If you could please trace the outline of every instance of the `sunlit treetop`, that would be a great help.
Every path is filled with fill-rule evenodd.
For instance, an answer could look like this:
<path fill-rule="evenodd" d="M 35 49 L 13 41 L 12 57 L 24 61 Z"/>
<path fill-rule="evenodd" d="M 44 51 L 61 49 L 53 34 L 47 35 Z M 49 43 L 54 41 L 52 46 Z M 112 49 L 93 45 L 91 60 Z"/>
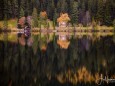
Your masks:
<path fill-rule="evenodd" d="M 45 18 L 47 18 L 47 15 L 46 11 L 41 11 L 40 13 L 40 17 L 44 19 Z"/>
<path fill-rule="evenodd" d="M 66 22 L 70 21 L 70 19 L 68 15 L 68 13 L 60 13 L 60 16 L 57 20 L 57 22 Z"/>

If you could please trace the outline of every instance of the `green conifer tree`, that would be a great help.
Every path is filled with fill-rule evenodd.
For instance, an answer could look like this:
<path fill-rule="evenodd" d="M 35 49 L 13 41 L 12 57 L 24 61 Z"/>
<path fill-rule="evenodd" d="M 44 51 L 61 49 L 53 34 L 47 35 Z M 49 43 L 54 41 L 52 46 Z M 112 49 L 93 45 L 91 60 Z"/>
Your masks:
<path fill-rule="evenodd" d="M 56 25 L 58 16 L 57 10 L 56 7 L 54 11 L 53 22 L 54 27 Z"/>
<path fill-rule="evenodd" d="M 32 22 L 32 26 L 34 27 L 38 27 L 38 18 L 37 9 L 35 7 L 33 10 L 32 17 L 33 21 Z"/>
<path fill-rule="evenodd" d="M 23 8 L 21 8 L 20 13 L 19 19 L 20 18 L 25 16 L 25 14 Z"/>
<path fill-rule="evenodd" d="M 54 4 L 54 0 L 49 0 L 47 6 L 47 14 L 49 19 L 53 19 L 54 7 L 55 9 Z"/>
<path fill-rule="evenodd" d="M 18 0 L 13 0 L 12 4 L 13 2 L 12 8 L 13 14 L 13 18 L 16 18 L 18 15 Z"/>
<path fill-rule="evenodd" d="M 78 19 L 79 13 L 78 6 L 78 2 L 74 1 L 71 5 L 72 5 L 71 13 L 70 17 L 71 15 L 71 20 L 72 24 L 78 24 Z"/>
<path fill-rule="evenodd" d="M 96 18 L 98 21 L 99 22 L 102 24 L 104 20 L 104 5 L 103 0 L 98 0 L 97 7 L 97 13 Z"/>
<path fill-rule="evenodd" d="M 104 15 L 104 24 L 107 25 L 112 25 L 112 21 L 110 12 L 111 8 L 110 9 L 111 5 L 110 7 L 110 2 L 108 2 L 106 3 L 104 9 L 105 7 L 104 12 L 105 10 Z"/>

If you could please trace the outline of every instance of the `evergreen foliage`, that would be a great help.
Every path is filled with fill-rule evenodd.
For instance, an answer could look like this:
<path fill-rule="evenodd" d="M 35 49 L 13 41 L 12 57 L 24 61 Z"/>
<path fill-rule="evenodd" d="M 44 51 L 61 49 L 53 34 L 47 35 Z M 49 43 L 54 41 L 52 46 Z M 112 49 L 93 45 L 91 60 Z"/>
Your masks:
<path fill-rule="evenodd" d="M 71 22 L 77 24 L 78 24 L 78 17 L 79 13 L 78 6 L 78 2 L 74 1 L 72 4 L 71 13 Z"/>
<path fill-rule="evenodd" d="M 22 1 L 16 0 L 8 0 L 8 3 L 7 0 L 4 0 L 4 3 L 2 0 L 0 3 L 0 19 L 2 19 L 3 20 L 5 16 L 4 16 L 7 12 L 8 14 L 8 19 L 13 18 L 17 18 L 15 17 L 19 18 L 23 16 L 24 14 L 26 15 L 30 15 L 31 17 L 33 10 L 33 8 L 36 8 L 37 10 L 38 16 L 41 11 L 46 11 L 47 13 L 48 19 L 53 20 L 55 15 L 55 8 L 57 11 L 56 15 L 57 14 L 59 15 L 61 13 L 68 13 L 73 19 L 79 12 L 79 16 L 76 16 L 76 18 L 74 18 L 79 20 L 73 20 L 72 23 L 76 23 L 76 21 L 79 23 L 85 24 L 83 23 L 85 19 L 86 12 L 90 12 L 89 13 L 91 17 L 91 19 L 93 19 L 102 25 L 112 25 L 112 22 L 115 17 L 114 14 L 115 16 L 115 0 L 20 0 Z M 21 15 L 18 15 L 19 14 Z"/>
<path fill-rule="evenodd" d="M 37 9 L 35 8 L 33 9 L 32 18 L 33 20 L 32 25 L 33 27 L 37 27 L 38 25 L 38 18 Z"/>
<path fill-rule="evenodd" d="M 25 14 L 23 8 L 21 8 L 20 13 L 19 19 L 20 18 L 25 16 Z"/>

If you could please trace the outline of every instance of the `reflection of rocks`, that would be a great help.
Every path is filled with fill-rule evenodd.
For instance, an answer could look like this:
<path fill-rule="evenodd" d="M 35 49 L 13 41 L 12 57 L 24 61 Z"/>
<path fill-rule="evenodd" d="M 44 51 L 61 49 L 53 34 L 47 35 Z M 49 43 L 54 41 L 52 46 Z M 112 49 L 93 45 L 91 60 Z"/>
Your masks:
<path fill-rule="evenodd" d="M 19 43 L 23 46 L 27 45 L 26 44 L 26 42 L 25 35 L 22 34 L 20 38 L 19 36 Z M 30 36 L 27 40 L 27 44 L 28 46 L 32 46 L 33 42 L 33 40 Z"/>
<path fill-rule="evenodd" d="M 24 35 L 21 35 L 21 37 L 19 37 L 19 43 L 24 46 L 25 46 L 25 40 Z"/>
<path fill-rule="evenodd" d="M 33 42 L 33 39 L 30 37 L 27 41 L 27 45 L 30 46 L 32 46 Z"/>

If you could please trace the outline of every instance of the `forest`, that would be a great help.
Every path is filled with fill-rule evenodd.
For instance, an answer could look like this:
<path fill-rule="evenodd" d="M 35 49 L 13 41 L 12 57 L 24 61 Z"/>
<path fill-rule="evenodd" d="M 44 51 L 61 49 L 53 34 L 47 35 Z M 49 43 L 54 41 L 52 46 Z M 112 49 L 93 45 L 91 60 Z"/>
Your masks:
<path fill-rule="evenodd" d="M 49 20 L 56 22 L 56 19 L 59 17 L 60 13 L 68 13 L 69 16 L 71 20 L 70 23 L 74 24 L 78 25 L 77 24 L 89 25 L 94 21 L 98 23 L 96 24 L 110 26 L 115 22 L 115 0 L 4 0 L 0 1 L 0 20 L 4 20 L 5 18 L 10 19 L 18 18 L 18 19 L 23 16 L 32 16 L 35 8 L 37 11 L 38 18 L 41 11 L 46 11 L 47 15 Z"/>

